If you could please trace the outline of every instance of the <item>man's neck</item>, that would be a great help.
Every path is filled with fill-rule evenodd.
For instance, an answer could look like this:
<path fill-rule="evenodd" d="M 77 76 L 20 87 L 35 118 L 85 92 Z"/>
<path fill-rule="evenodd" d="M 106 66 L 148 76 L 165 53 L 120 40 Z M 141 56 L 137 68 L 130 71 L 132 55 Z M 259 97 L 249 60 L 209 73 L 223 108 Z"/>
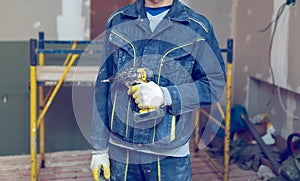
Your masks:
<path fill-rule="evenodd" d="M 174 0 L 145 0 L 145 6 L 147 7 L 151 7 L 153 8 L 167 6 L 172 5 L 173 1 Z"/>

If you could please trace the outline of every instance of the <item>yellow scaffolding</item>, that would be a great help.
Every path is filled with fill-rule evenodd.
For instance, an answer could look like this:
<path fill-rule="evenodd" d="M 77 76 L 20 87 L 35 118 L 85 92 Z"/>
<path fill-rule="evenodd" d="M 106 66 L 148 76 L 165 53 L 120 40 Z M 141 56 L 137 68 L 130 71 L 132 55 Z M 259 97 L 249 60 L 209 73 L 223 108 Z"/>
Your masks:
<path fill-rule="evenodd" d="M 77 47 L 78 41 L 45 41 L 43 32 L 39 32 L 39 40 L 33 39 L 30 40 L 30 144 L 31 166 L 31 181 L 37 181 L 40 168 L 45 168 L 45 122 L 44 118 L 52 103 L 64 81 L 74 82 L 72 81 L 83 82 L 88 82 L 90 86 L 95 82 L 98 71 L 98 66 L 82 66 L 81 68 L 72 66 L 78 58 L 79 54 L 84 52 L 84 50 L 78 50 Z M 45 66 L 45 53 L 68 54 L 63 64 L 58 66 Z M 72 44 L 71 49 L 61 50 L 45 49 L 44 45 L 45 43 L 60 44 Z M 75 80 L 74 76 L 76 72 L 79 74 L 84 72 L 86 76 L 90 78 L 86 79 Z M 39 146 L 40 160 L 37 159 L 38 152 L 37 151 L 37 140 L 39 137 Z M 44 86 L 50 86 L 50 88 L 44 97 Z M 81 41 L 80 44 L 88 44 L 92 41 Z M 42 82 L 46 84 L 37 85 Z M 71 75 L 68 78 L 67 75 Z M 39 109 L 39 112 L 36 110 Z"/>
<path fill-rule="evenodd" d="M 219 120 L 211 115 L 204 109 L 200 109 L 195 111 L 195 117 L 196 123 L 194 143 L 197 152 L 199 150 L 200 134 L 199 136 L 200 118 L 200 114 L 204 115 L 206 117 L 221 128 L 225 130 L 224 143 L 224 169 L 222 170 L 216 162 L 212 159 L 210 157 L 206 152 L 200 149 L 202 155 L 204 155 L 219 172 L 223 177 L 223 181 L 228 181 L 229 177 L 229 170 L 230 148 L 230 121 L 231 117 L 230 113 L 231 107 L 231 96 L 232 78 L 232 74 L 233 52 L 233 41 L 232 39 L 228 39 L 227 44 L 227 48 L 225 49 L 221 49 L 222 53 L 227 53 L 226 76 L 226 103 L 225 114 L 219 102 L 216 105 L 222 120 Z M 223 119 L 225 122 L 225 127 L 221 122 Z"/>

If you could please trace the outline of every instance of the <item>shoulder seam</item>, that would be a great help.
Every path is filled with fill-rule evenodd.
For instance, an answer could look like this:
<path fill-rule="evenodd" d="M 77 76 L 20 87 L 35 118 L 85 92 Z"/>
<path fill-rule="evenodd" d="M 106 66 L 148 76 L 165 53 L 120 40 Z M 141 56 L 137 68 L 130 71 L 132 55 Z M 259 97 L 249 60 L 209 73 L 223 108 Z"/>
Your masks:
<path fill-rule="evenodd" d="M 119 14 L 123 13 L 123 11 L 119 11 L 115 13 L 108 19 L 108 23 L 110 23 L 110 22 L 113 18 Z"/>
<path fill-rule="evenodd" d="M 208 28 L 201 22 L 193 18 L 189 17 L 189 19 L 195 22 L 199 25 L 208 33 Z"/>

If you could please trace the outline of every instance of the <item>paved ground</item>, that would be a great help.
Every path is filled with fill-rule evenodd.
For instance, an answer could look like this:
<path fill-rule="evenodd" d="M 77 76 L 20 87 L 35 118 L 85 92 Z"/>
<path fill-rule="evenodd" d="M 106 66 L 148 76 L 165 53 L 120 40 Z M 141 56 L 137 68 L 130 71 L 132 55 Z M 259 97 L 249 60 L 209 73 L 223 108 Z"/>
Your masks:
<path fill-rule="evenodd" d="M 73 180 L 84 181 L 92 181 L 91 173 L 89 169 L 90 159 L 90 153 L 89 149 L 84 151 L 71 151 L 48 153 L 46 155 L 46 168 L 40 169 L 39 180 L 42 181 L 54 180 L 57 181 L 69 181 Z M 30 180 L 30 155 L 21 155 L 19 156 L 8 156 L 0 157 L 0 181 L 25 181 Z M 209 160 L 203 153 L 196 153 L 192 152 L 191 157 L 193 177 L 193 181 L 219 181 L 223 180 L 222 173 L 222 165 L 217 165 L 221 171 L 218 171 Z M 249 171 L 245 171 L 241 170 L 235 165 L 230 165 L 229 169 L 230 169 L 229 175 L 230 181 L 252 181 L 257 180 L 255 172 Z"/>

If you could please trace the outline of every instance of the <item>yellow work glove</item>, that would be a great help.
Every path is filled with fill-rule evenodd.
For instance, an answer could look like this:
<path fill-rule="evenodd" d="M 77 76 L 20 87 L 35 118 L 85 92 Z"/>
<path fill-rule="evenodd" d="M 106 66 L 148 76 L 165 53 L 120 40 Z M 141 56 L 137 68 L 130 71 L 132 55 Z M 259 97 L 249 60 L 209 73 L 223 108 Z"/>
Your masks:
<path fill-rule="evenodd" d="M 164 95 L 162 90 L 158 85 L 151 81 L 152 82 L 145 83 L 141 83 L 133 86 L 129 89 L 127 93 L 130 95 L 135 99 L 135 103 L 137 104 L 140 109 L 157 109 L 164 105 Z"/>
<path fill-rule="evenodd" d="M 100 174 L 102 169 L 103 176 L 107 181 L 110 177 L 110 166 L 109 159 L 108 155 L 107 150 L 103 150 L 105 151 L 96 151 L 91 153 L 93 154 L 92 156 L 90 168 L 91 168 L 93 175 L 95 181 L 102 181 L 100 180 L 101 176 Z"/>

